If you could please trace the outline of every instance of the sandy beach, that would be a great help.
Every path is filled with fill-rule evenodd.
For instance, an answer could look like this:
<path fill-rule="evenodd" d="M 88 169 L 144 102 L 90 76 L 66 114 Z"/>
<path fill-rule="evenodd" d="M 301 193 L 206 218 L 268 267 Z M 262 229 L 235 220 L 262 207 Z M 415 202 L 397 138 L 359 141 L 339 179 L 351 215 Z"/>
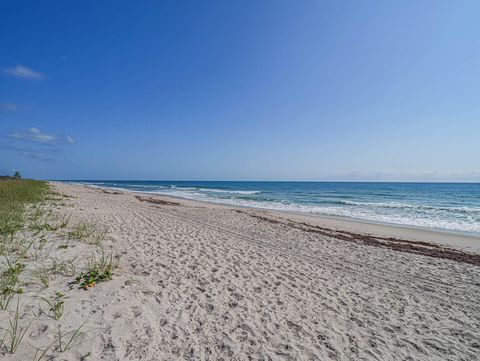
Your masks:
<path fill-rule="evenodd" d="M 478 238 L 336 220 L 225 206 L 157 196 L 60 183 L 52 183 L 57 192 L 71 197 L 61 211 L 71 215 L 72 220 L 88 220 L 109 228 L 105 246 L 121 255 L 120 265 L 112 280 L 86 290 L 74 288 L 68 291 L 62 325 L 67 330 L 83 325 L 86 338 L 54 360 L 400 360 L 478 360 L 480 349 L 480 258 L 477 246 Z M 30 328 L 27 337 L 28 344 L 48 344 L 54 321 L 37 319 Z M 6 355 L 7 360 L 31 359 L 32 351 L 26 346 L 13 355 Z M 65 289 L 66 278 L 58 277 L 49 287 Z M 81 244 L 72 248 L 72 254 L 85 252 Z"/>
<path fill-rule="evenodd" d="M 0 361 L 480 361 L 480 46 L 480 1 L 217 1 L 213 0 L 159 1 L 28 1 L 0 0 L 0 32 L 3 36 L 0 69 Z"/>

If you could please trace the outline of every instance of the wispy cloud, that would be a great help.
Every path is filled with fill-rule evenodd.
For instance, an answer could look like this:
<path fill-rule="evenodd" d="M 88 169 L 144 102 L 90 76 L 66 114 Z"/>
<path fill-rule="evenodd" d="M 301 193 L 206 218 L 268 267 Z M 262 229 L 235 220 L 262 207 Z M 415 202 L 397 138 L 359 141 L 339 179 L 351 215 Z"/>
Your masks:
<path fill-rule="evenodd" d="M 432 182 L 476 182 L 480 181 L 480 171 L 468 171 L 463 172 L 459 171 L 435 171 L 420 172 L 392 171 L 356 171 L 333 174 L 319 178 L 323 180 L 339 181 L 396 181 L 401 182 L 405 181 Z"/>
<path fill-rule="evenodd" d="M 17 109 L 17 104 L 11 103 L 0 103 L 0 111 L 16 111 Z"/>
<path fill-rule="evenodd" d="M 45 161 L 54 160 L 57 155 L 62 152 L 68 147 L 76 143 L 72 136 L 53 133 L 46 133 L 35 127 L 22 131 L 16 131 L 5 134 L 6 138 L 10 139 L 10 144 L 4 145 L 0 145 L 0 149 L 2 150 L 14 152 L 21 156 L 31 159 Z M 22 146 L 17 146 L 18 142 L 22 142 L 30 145 Z"/>
<path fill-rule="evenodd" d="M 17 140 L 36 142 L 41 143 L 53 145 L 70 144 L 74 144 L 75 140 L 70 136 L 65 136 L 57 134 L 51 133 L 44 133 L 37 128 L 31 128 L 25 131 L 8 133 L 6 136 Z"/>
<path fill-rule="evenodd" d="M 45 76 L 45 75 L 32 69 L 19 64 L 14 67 L 10 68 L 5 68 L 4 71 L 5 74 L 11 76 L 24 79 L 35 80 L 40 80 L 46 77 Z"/>
<path fill-rule="evenodd" d="M 14 152 L 24 157 L 31 159 L 45 161 L 50 161 L 54 159 L 54 156 L 61 150 L 58 148 L 49 148 L 33 149 L 20 147 L 10 146 L 0 146 L 0 150 L 10 151 Z"/>

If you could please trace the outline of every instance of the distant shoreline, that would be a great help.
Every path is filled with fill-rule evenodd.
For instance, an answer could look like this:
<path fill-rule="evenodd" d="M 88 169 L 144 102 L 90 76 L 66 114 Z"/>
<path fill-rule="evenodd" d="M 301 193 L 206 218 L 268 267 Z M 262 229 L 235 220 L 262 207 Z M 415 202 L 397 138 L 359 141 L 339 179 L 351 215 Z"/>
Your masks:
<path fill-rule="evenodd" d="M 402 225 L 364 220 L 346 217 L 324 215 L 313 213 L 307 213 L 282 210 L 275 210 L 251 206 L 237 205 L 226 204 L 208 200 L 198 200 L 185 197 L 171 195 L 167 195 L 151 192 L 138 191 L 115 187 L 101 186 L 71 181 L 62 181 L 62 183 L 73 184 L 83 186 L 136 194 L 141 194 L 151 196 L 162 199 L 182 201 L 191 204 L 206 204 L 217 207 L 224 207 L 230 209 L 251 209 L 274 214 L 284 215 L 288 215 L 297 219 L 336 229 L 356 232 L 364 234 L 375 235 L 383 237 L 391 237 L 404 238 L 415 241 L 422 241 L 431 242 L 447 246 L 452 246 L 467 251 L 480 252 L 480 235 L 472 233 L 406 225 Z"/>

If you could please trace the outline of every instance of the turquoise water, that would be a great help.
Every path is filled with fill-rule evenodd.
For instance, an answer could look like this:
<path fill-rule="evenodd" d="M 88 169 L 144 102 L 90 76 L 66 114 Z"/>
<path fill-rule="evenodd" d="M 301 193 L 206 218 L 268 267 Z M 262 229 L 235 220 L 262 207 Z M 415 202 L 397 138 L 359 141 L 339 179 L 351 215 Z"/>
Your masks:
<path fill-rule="evenodd" d="M 309 213 L 322 215 L 348 217 L 361 220 L 480 234 L 480 184 L 440 183 L 383 183 L 349 182 L 236 182 L 214 181 L 77 181 L 83 183 L 100 186 L 117 188 L 140 192 L 161 194 L 219 203 L 268 209 Z"/>

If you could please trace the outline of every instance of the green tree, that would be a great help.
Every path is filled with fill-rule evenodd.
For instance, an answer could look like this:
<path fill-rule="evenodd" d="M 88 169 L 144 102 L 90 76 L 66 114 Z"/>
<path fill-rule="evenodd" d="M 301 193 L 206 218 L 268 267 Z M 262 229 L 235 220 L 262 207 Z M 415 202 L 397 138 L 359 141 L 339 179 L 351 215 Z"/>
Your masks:
<path fill-rule="evenodd" d="M 21 179 L 21 175 L 19 171 L 15 171 L 14 175 L 12 176 L 17 179 Z"/>

